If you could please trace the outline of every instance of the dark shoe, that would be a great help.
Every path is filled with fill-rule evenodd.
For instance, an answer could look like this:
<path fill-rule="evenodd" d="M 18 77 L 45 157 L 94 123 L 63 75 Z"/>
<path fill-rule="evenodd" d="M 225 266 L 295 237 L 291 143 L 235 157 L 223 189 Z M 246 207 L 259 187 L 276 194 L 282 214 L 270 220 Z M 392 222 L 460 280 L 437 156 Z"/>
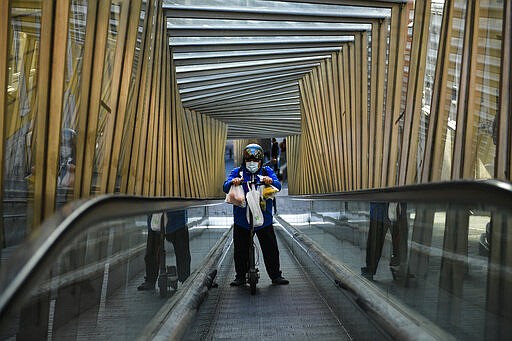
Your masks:
<path fill-rule="evenodd" d="M 230 286 L 240 286 L 246 284 L 246 279 L 244 278 L 235 278 L 230 284 Z"/>
<path fill-rule="evenodd" d="M 155 283 L 151 283 L 146 281 L 145 282 L 138 286 L 137 289 L 138 291 L 142 291 L 153 290 L 155 289 Z"/>
<path fill-rule="evenodd" d="M 272 284 L 277 285 L 285 285 L 289 284 L 289 281 L 284 278 L 280 276 L 281 277 L 278 277 L 274 279 L 272 279 Z"/>
<path fill-rule="evenodd" d="M 367 267 L 362 267 L 361 270 L 361 275 L 366 278 L 372 281 L 373 281 L 373 277 L 374 273 L 373 275 L 372 273 L 368 271 Z"/>

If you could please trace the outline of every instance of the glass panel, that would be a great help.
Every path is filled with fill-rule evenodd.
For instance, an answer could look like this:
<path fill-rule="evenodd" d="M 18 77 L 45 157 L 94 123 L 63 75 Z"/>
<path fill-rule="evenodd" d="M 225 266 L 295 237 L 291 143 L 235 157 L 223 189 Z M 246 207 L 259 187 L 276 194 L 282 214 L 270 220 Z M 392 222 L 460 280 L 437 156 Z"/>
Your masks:
<path fill-rule="evenodd" d="M 73 191 L 76 160 L 76 152 L 78 109 L 80 105 L 81 93 L 81 82 L 85 39 L 88 2 L 87 0 L 73 0 L 71 4 L 67 46 L 65 88 L 63 107 L 63 113 L 61 133 L 61 139 L 58 180 L 58 193 L 57 206 L 73 198 Z"/>
<path fill-rule="evenodd" d="M 493 286 L 509 284 L 512 279 L 505 258 L 494 258 L 491 266 L 491 243 L 495 249 L 506 246 L 509 241 L 508 231 L 511 211 L 505 209 L 488 206 L 481 202 L 470 205 L 424 203 L 394 203 L 346 202 L 335 200 L 292 200 L 288 198 L 278 197 L 279 216 L 309 238 L 326 253 L 326 257 L 347 268 L 364 281 L 369 280 L 383 297 L 387 297 L 393 305 L 415 319 L 425 328 L 439 329 L 461 340 L 474 340 L 493 339 L 498 335 L 507 339 L 511 335 L 509 310 L 503 306 L 506 294 L 502 291 L 492 291 Z"/>
<path fill-rule="evenodd" d="M 474 99 L 473 140 L 470 149 L 473 153 L 471 159 L 474 172 L 472 178 L 493 178 L 497 136 L 496 115 L 498 108 L 498 104 L 501 55 L 501 39 L 503 8 L 504 2 L 495 0 L 480 1 L 480 12 L 478 36 L 478 51 L 476 56 L 478 60 L 477 68 L 476 91 L 472 98 Z"/>
<path fill-rule="evenodd" d="M 14 4 L 11 10 L 11 16 L 9 50 L 7 98 L 7 111 L 5 115 L 5 133 L 4 188 L 3 221 L 5 246 L 11 246 L 20 242 L 28 233 L 31 228 L 31 204 L 34 194 L 34 157 L 35 149 L 34 122 L 37 112 L 36 108 L 40 33 L 41 4 L 37 1 L 30 2 L 34 7 L 26 6 L 18 9 Z"/>
<path fill-rule="evenodd" d="M 97 193 L 99 189 L 103 176 L 107 176 L 107 174 L 101 174 L 105 148 L 105 143 L 112 143 L 105 140 L 105 131 L 106 125 L 111 109 L 110 103 L 112 94 L 111 91 L 112 80 L 118 35 L 117 29 L 118 30 L 121 7 L 121 5 L 116 4 L 112 4 L 108 32 L 103 74 L 101 98 L 98 123 L 96 139 L 93 179 L 92 183 L 91 194 Z"/>
<path fill-rule="evenodd" d="M 17 304 L 14 312 L 0 321 L 0 339 L 63 340 L 93 339 L 134 340 L 139 338 L 153 318 L 161 319 L 160 310 L 168 304 L 171 297 L 186 288 L 186 280 L 201 265 L 222 236 L 229 230 L 232 220 L 226 220 L 223 205 L 221 209 L 213 207 L 208 208 L 202 207 L 181 211 L 171 212 L 165 241 L 160 233 L 150 229 L 151 219 L 146 215 L 105 221 L 92 226 L 75 237 L 64 250 L 60 250 L 56 260 L 48 268 L 45 276 L 30 284 L 31 292 Z M 163 254 L 162 244 L 165 248 L 165 265 L 170 267 L 166 277 L 167 291 L 160 293 L 160 279 L 156 281 L 160 271 L 158 260 Z M 150 274 L 154 275 L 152 286 L 138 288 Z"/>

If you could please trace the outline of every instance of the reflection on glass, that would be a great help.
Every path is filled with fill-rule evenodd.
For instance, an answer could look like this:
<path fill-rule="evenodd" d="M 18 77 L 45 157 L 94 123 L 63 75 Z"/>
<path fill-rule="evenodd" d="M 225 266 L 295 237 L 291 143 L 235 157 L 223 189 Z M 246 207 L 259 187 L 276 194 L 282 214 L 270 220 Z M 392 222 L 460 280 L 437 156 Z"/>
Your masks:
<path fill-rule="evenodd" d="M 68 32 L 68 39 L 66 55 L 65 80 L 63 111 L 61 134 L 58 179 L 58 195 L 57 206 L 72 198 L 75 175 L 76 157 L 77 127 L 79 102 L 81 98 L 80 93 L 86 28 L 87 8 L 87 0 L 73 0 L 70 9 L 70 16 Z"/>
<path fill-rule="evenodd" d="M 308 206 L 302 201 L 294 201 L 286 205 L 288 213 L 279 215 L 311 239 L 327 253 L 328 257 L 352 270 L 354 274 L 372 282 L 384 296 L 409 308 L 438 327 L 459 339 L 480 340 L 499 335 L 511 335 L 508 311 L 498 297 L 504 298 L 503 292 L 490 290 L 497 285 L 507 285 L 512 279 L 507 268 L 506 260 L 495 258 L 491 266 L 491 244 L 495 248 L 508 243 L 508 235 L 495 232 L 497 224 L 508 224 L 512 213 L 502 208 L 487 207 L 482 203 L 471 205 L 439 204 L 432 203 L 344 202 L 333 200 L 316 200 L 311 202 L 311 213 L 306 215 Z"/>
<path fill-rule="evenodd" d="M 503 7 L 504 2 L 487 0 L 480 1 L 478 33 L 477 71 L 475 95 L 470 97 L 474 100 L 473 127 L 472 134 L 471 157 L 472 173 L 469 178 L 494 178 L 494 165 L 497 137 L 496 122 L 498 107 L 498 100 L 501 58 L 501 38 Z"/>
<path fill-rule="evenodd" d="M 15 245 L 24 238 L 31 228 L 31 208 L 29 203 L 32 202 L 33 195 L 35 150 L 34 122 L 36 114 L 37 83 L 40 35 L 40 24 L 41 10 L 39 2 L 33 2 L 34 7 L 26 6 L 19 8 L 13 5 L 11 9 L 10 21 L 10 38 L 8 68 L 7 103 L 7 110 L 4 117 L 5 121 L 5 141 L 4 180 L 4 197 L 3 225 L 5 246 Z"/>
<path fill-rule="evenodd" d="M 110 143 L 105 138 L 107 121 L 112 110 L 111 103 L 112 90 L 111 88 L 118 34 L 117 33 L 119 22 L 121 6 L 116 4 L 112 4 L 111 8 L 104 65 L 102 84 L 102 88 L 97 129 L 95 150 L 93 179 L 91 193 L 98 192 L 101 181 L 105 181 L 106 174 L 101 174 L 102 168 L 102 164 L 104 161 L 105 143 Z"/>
<path fill-rule="evenodd" d="M 152 231 L 149 225 L 151 214 L 107 221 L 91 226 L 84 230 L 71 241 L 66 243 L 65 249 L 53 250 L 59 252 L 56 260 L 52 262 L 43 278 L 29 278 L 31 293 L 25 297 L 19 297 L 14 313 L 0 320 L 0 339 L 61 340 L 94 339 L 130 340 L 137 339 L 154 318 L 162 318 L 157 314 L 168 302 L 169 298 L 181 289 L 189 276 L 203 263 L 213 247 L 230 227 L 213 225 L 205 207 L 182 211 L 173 211 L 168 230 L 163 237 L 158 230 Z M 165 248 L 166 266 L 177 268 L 168 277 L 168 294 L 161 298 L 158 282 L 149 290 L 137 290 L 146 273 L 145 258 L 150 230 L 154 239 L 151 245 L 158 256 L 163 256 L 161 247 Z M 177 224 L 177 213 L 186 219 Z M 157 276 L 162 278 L 162 272 L 157 268 Z M 184 249 L 184 257 L 176 259 Z M 181 230 L 178 235 L 172 226 Z"/>

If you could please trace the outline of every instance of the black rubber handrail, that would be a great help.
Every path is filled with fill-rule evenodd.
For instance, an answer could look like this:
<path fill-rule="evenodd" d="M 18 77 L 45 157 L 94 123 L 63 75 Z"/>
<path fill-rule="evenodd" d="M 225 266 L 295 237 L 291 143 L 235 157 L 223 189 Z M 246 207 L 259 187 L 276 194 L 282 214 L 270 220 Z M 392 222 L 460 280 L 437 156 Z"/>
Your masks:
<path fill-rule="evenodd" d="M 492 179 L 494 180 L 464 180 L 440 182 L 422 184 L 406 185 L 397 187 L 381 188 L 322 194 L 296 195 L 289 195 L 290 198 L 300 200 L 329 200 L 352 201 L 383 202 L 424 202 L 441 203 L 464 204 L 478 204 L 488 206 L 512 208 L 512 184 L 508 182 Z"/>
<path fill-rule="evenodd" d="M 205 199 L 173 198 L 167 197 L 146 197 L 115 195 L 104 195 L 85 200 L 79 200 L 71 202 L 58 209 L 55 214 L 48 218 L 9 258 L 0 268 L 0 320 L 14 308 L 19 305 L 19 298 L 28 297 L 31 289 L 31 283 L 40 279 L 57 258 L 62 250 L 66 247 L 81 233 L 97 223 L 108 220 L 167 211 L 173 211 L 213 205 L 224 202 L 217 198 Z"/>

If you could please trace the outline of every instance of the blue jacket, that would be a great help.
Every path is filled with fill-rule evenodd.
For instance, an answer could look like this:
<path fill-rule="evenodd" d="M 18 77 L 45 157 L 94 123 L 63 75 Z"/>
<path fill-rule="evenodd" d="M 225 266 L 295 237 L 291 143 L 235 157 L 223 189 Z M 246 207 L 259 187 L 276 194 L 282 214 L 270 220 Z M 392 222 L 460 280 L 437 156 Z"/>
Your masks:
<path fill-rule="evenodd" d="M 223 188 L 224 192 L 228 193 L 231 186 L 232 179 L 239 177 L 241 172 L 242 172 L 244 182 L 250 181 L 251 177 L 251 173 L 246 170 L 244 166 L 240 166 L 233 169 L 224 183 Z M 247 219 L 247 207 L 243 208 L 233 205 L 233 209 L 234 223 L 246 229 L 250 229 L 250 224 Z M 266 208 L 263 212 L 264 220 L 263 225 L 254 229 L 256 230 L 271 225 L 273 220 L 272 211 L 273 206 L 272 199 L 266 199 Z M 272 168 L 264 166 L 255 173 L 255 175 L 265 175 L 272 178 L 273 182 L 272 185 L 281 191 L 281 184 Z M 244 191 L 247 193 L 249 189 L 247 184 L 243 184 Z"/>
<path fill-rule="evenodd" d="M 375 220 L 381 222 L 389 222 L 388 212 L 389 204 L 390 203 L 380 202 L 370 202 L 370 219 Z"/>

